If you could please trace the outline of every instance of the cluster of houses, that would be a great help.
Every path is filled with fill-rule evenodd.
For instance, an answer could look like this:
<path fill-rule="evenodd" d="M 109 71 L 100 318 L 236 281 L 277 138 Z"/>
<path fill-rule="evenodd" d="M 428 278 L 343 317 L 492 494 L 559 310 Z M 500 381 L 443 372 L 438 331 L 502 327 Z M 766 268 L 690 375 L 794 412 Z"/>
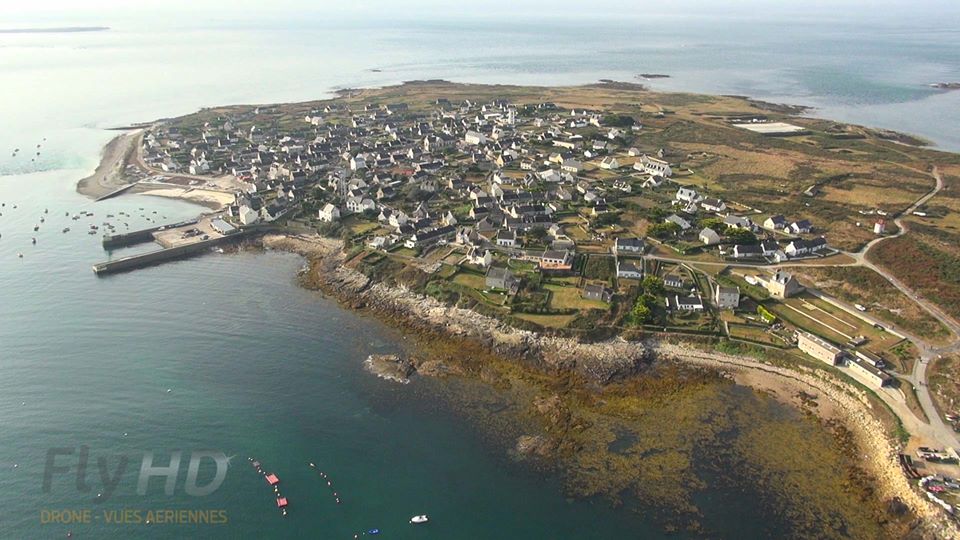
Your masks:
<path fill-rule="evenodd" d="M 809 234 L 814 230 L 809 220 L 789 221 L 779 214 L 766 219 L 760 227 L 750 217 L 736 215 L 730 212 L 725 202 L 720 199 L 705 197 L 692 188 L 680 187 L 674 196 L 674 205 L 678 211 L 665 218 L 664 222 L 676 225 L 681 234 L 692 233 L 694 216 L 704 213 L 720 218 L 724 231 L 741 230 L 757 233 L 765 229 L 768 233 L 782 233 L 788 235 Z M 732 259 L 764 260 L 777 263 L 785 261 L 819 254 L 827 251 L 829 246 L 823 236 L 807 239 L 798 237 L 790 239 L 783 244 L 772 234 L 768 238 L 752 243 L 735 243 L 720 253 Z M 725 243 L 723 235 L 713 227 L 703 227 L 697 234 L 697 240 L 706 247 L 719 246 Z"/>
<path fill-rule="evenodd" d="M 429 107 L 414 109 L 404 103 L 327 104 L 309 110 L 295 126 L 277 127 L 288 115 L 276 107 L 256 107 L 210 117 L 200 126 L 161 125 L 148 131 L 143 143 L 147 162 L 165 171 L 214 176 L 230 175 L 237 179 L 236 201 L 225 210 L 223 218 L 237 227 L 269 222 L 310 209 L 310 216 L 322 226 L 335 226 L 354 214 L 378 225 L 364 241 L 373 249 L 389 250 L 401 245 L 417 251 L 451 243 L 464 248 L 464 261 L 486 270 L 486 287 L 515 293 L 520 282 L 508 269 L 494 262 L 505 257 L 533 261 L 542 273 L 572 272 L 578 245 L 567 233 L 565 218 L 577 215 L 595 241 L 600 233 L 589 229 L 591 220 L 610 211 L 617 201 L 637 188 L 659 188 L 675 174 L 661 150 L 647 153 L 629 145 L 641 125 L 606 125 L 604 112 L 580 109 L 564 110 L 551 103 L 518 106 L 503 99 L 480 103 L 439 98 Z M 750 217 L 735 215 L 721 199 L 703 196 L 691 187 L 679 187 L 673 199 L 674 212 L 665 219 L 707 246 L 723 246 L 727 258 L 779 261 L 816 254 L 828 249 L 825 238 L 799 238 L 814 231 L 810 221 L 771 216 L 760 227 Z M 643 279 L 643 255 L 648 246 L 645 238 L 622 236 L 613 239 L 612 251 L 617 279 Z M 730 244 L 718 230 L 692 228 L 698 214 L 720 218 L 727 235 L 731 230 L 768 231 L 775 236 L 754 243 Z M 679 311 L 705 310 L 705 299 L 667 276 L 666 308 Z M 740 296 L 738 288 L 715 286 L 706 299 L 721 309 L 737 309 Z M 799 286 L 790 276 L 778 272 L 764 284 L 774 296 L 787 297 Z M 581 290 L 585 298 L 609 301 L 614 291 L 591 282 Z M 797 236 L 781 241 L 775 233 Z"/>
<path fill-rule="evenodd" d="M 633 149 L 622 150 L 627 137 L 641 126 L 605 127 L 603 112 L 581 109 L 566 111 L 549 102 L 520 107 L 500 99 L 489 103 L 453 102 L 440 98 L 427 110 L 412 111 L 406 103 L 353 105 L 331 104 L 309 111 L 302 124 L 283 131 L 275 127 L 280 111 L 272 107 L 255 108 L 211 119 L 197 127 L 165 125 L 152 129 L 144 139 L 145 160 L 164 171 L 216 176 L 233 175 L 239 186 L 235 202 L 225 210 L 225 218 L 241 226 L 272 221 L 312 204 L 320 224 L 335 224 L 356 213 L 381 224 L 369 246 L 386 249 L 398 244 L 417 249 L 452 242 L 468 247 L 468 261 L 489 266 L 491 249 L 530 259 L 524 237 L 534 229 L 546 231 L 545 239 L 538 234 L 537 245 L 542 246 L 535 258 L 543 271 L 566 271 L 573 265 L 576 243 L 566 235 L 553 214 L 573 208 L 590 217 L 607 213 L 609 196 L 630 192 L 632 183 L 624 177 L 640 173 L 656 186 L 672 174 L 668 162 Z M 598 182 L 585 173 L 586 162 L 598 162 L 597 169 L 613 175 L 631 161 L 633 170 L 610 182 Z M 624 276 L 642 276 L 642 270 L 635 263 L 623 262 L 619 272 Z"/>

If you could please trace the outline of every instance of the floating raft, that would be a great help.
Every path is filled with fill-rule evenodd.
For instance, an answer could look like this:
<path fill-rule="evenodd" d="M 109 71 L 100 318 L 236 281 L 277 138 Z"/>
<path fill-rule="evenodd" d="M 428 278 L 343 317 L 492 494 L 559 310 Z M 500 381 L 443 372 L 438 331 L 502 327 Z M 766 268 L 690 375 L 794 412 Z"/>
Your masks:
<path fill-rule="evenodd" d="M 288 502 L 286 498 L 284 497 L 280 497 L 276 500 L 278 508 L 283 508 L 287 506 Z"/>
<path fill-rule="evenodd" d="M 280 481 L 278 477 L 274 474 L 270 474 L 265 476 L 265 480 L 272 486 L 278 484 Z"/>

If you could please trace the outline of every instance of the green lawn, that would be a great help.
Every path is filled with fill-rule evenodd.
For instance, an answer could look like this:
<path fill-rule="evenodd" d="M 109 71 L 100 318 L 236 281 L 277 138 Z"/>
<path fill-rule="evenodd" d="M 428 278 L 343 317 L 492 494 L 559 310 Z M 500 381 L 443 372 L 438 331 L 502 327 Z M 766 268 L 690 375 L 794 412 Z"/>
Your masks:
<path fill-rule="evenodd" d="M 547 285 L 543 288 L 551 292 L 550 307 L 556 309 L 608 309 L 608 304 L 598 300 L 593 300 L 582 298 L 581 294 L 581 290 L 575 287 L 554 285 Z"/>
<path fill-rule="evenodd" d="M 485 281 L 485 277 L 476 274 L 461 272 L 454 277 L 453 282 L 455 283 L 481 291 L 486 288 Z"/>

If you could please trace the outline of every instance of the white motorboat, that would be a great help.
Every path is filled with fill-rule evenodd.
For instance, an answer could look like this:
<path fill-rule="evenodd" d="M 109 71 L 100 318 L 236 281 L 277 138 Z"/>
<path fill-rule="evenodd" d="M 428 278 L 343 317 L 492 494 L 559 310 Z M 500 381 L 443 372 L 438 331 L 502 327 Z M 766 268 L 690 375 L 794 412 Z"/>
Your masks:
<path fill-rule="evenodd" d="M 429 519 L 427 515 L 416 515 L 418 516 L 413 516 L 410 520 L 411 525 L 412 524 L 419 524 L 426 523 L 430 520 Z"/>

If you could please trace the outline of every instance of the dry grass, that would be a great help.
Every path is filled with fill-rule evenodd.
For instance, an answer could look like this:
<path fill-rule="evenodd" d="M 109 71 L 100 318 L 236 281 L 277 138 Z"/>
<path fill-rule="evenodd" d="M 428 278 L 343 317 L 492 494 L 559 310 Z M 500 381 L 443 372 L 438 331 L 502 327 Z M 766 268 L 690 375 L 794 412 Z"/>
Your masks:
<path fill-rule="evenodd" d="M 811 284 L 828 294 L 849 303 L 860 303 L 868 308 L 869 314 L 921 337 L 939 343 L 947 342 L 950 334 L 945 327 L 881 276 L 872 270 L 862 267 L 837 267 L 831 268 L 810 267 L 792 269 L 803 282 Z"/>

